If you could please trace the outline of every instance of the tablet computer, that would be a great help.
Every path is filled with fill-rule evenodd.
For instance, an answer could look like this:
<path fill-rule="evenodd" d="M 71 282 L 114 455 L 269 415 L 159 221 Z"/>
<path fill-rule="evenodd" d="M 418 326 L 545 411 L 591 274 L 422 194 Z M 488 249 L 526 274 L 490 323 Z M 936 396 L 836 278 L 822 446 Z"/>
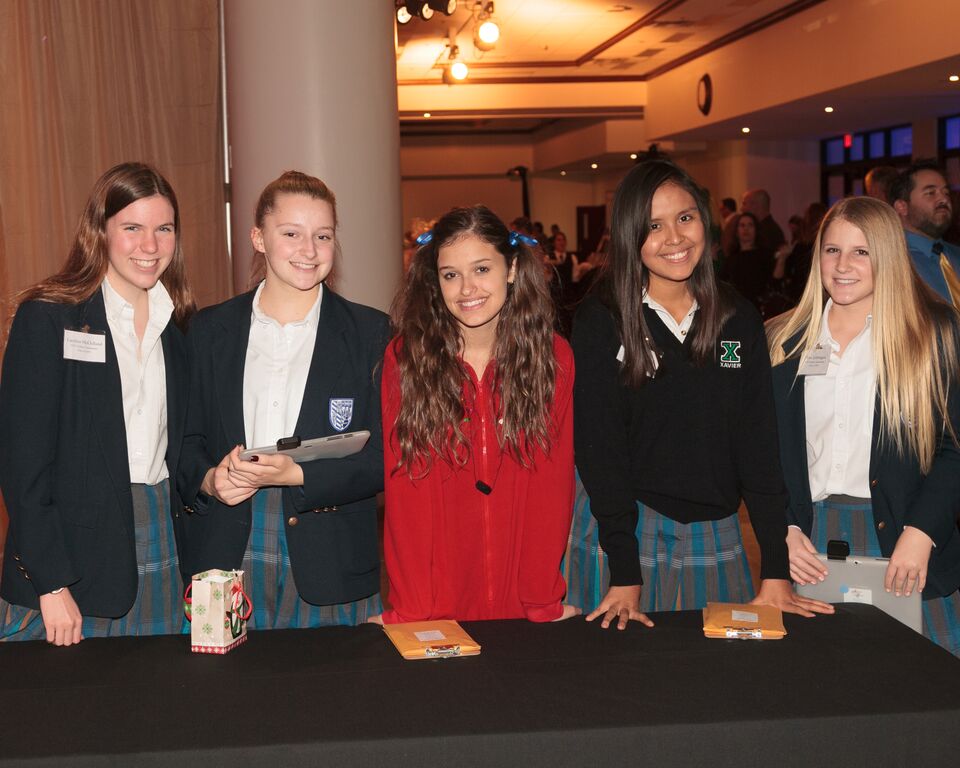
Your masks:
<path fill-rule="evenodd" d="M 844 560 L 829 560 L 826 555 L 818 554 L 828 571 L 828 575 L 823 582 L 812 585 L 797 585 L 797 592 L 802 596 L 831 603 L 865 603 L 873 605 L 918 632 L 922 633 L 921 593 L 916 589 L 909 597 L 902 595 L 898 597 L 892 592 L 887 592 L 884 587 L 884 579 L 889 559 L 871 557 L 849 556 Z"/>
<path fill-rule="evenodd" d="M 300 463 L 322 458 L 333 459 L 346 457 L 360 452 L 368 441 L 371 434 L 368 430 L 352 432 L 305 440 L 294 437 L 282 439 L 275 445 L 244 450 L 240 454 L 241 460 L 248 460 L 255 455 L 271 455 L 281 452 L 290 456 L 295 462 Z"/>

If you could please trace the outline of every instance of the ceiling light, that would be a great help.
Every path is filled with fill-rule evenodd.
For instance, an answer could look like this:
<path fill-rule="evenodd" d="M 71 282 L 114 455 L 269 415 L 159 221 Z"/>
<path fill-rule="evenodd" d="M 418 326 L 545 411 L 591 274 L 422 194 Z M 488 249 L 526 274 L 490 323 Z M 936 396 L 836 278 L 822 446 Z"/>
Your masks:
<path fill-rule="evenodd" d="M 564 170 L 563 169 L 560 173 L 561 176 L 566 176 L 567 174 L 568 173 Z"/>
<path fill-rule="evenodd" d="M 424 118 L 429 118 L 431 117 L 431 113 L 429 112 L 424 112 L 423 115 Z"/>
<path fill-rule="evenodd" d="M 951 82 L 956 82 L 960 81 L 960 75 L 955 74 L 949 76 L 948 79 Z"/>
<path fill-rule="evenodd" d="M 824 112 L 828 113 L 832 113 L 834 112 L 834 108 L 832 106 L 828 106 L 824 108 Z"/>
<path fill-rule="evenodd" d="M 474 19 L 474 44 L 477 49 L 483 51 L 488 51 L 494 48 L 500 36 L 500 27 L 492 17 L 494 12 L 494 2 L 476 2 L 473 9 Z"/>
<path fill-rule="evenodd" d="M 629 155 L 629 159 L 634 160 L 635 160 L 638 158 L 638 154 L 636 153 L 632 153 Z"/>
<path fill-rule="evenodd" d="M 596 163 L 591 163 L 590 167 L 595 170 L 598 168 L 598 164 Z"/>
<path fill-rule="evenodd" d="M 469 70 L 467 64 L 461 61 L 456 61 L 451 65 L 450 70 L 452 76 L 455 80 L 462 81 L 467 77 Z"/>
<path fill-rule="evenodd" d="M 741 132 L 745 134 L 749 134 L 751 130 L 749 127 L 745 126 L 741 128 Z"/>
<path fill-rule="evenodd" d="M 396 17 L 399 24 L 406 24 L 412 20 L 412 15 L 406 5 L 400 5 L 396 10 Z"/>

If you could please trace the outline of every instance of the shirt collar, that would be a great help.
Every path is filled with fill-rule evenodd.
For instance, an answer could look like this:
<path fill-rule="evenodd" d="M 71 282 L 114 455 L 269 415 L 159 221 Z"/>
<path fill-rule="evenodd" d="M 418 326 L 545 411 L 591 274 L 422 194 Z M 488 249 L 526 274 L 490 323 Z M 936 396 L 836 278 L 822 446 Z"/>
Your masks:
<path fill-rule="evenodd" d="M 312 328 L 316 328 L 318 324 L 324 286 L 321 282 L 319 288 L 318 295 L 314 304 L 303 319 L 285 324 L 296 327 L 305 325 Z M 260 306 L 260 298 L 265 284 L 265 280 L 260 283 L 256 291 L 253 299 L 252 310 L 252 315 L 255 321 L 265 324 L 271 324 L 281 326 L 278 322 L 263 312 Z"/>
<path fill-rule="evenodd" d="M 642 302 L 647 305 L 652 309 L 659 312 L 669 313 L 668 310 L 655 300 L 651 298 L 645 290 L 642 297 Z M 691 317 L 695 314 L 699 307 L 697 300 L 694 298 L 691 306 L 687 314 L 687 317 Z"/>
<path fill-rule="evenodd" d="M 833 339 L 829 329 L 828 318 L 829 311 L 833 304 L 832 299 L 828 299 L 824 308 L 821 321 L 821 328 L 819 342 L 829 344 L 835 352 L 839 350 L 839 343 Z M 852 344 L 870 331 L 872 327 L 872 313 L 867 315 L 864 327 L 850 343 Z"/>
<path fill-rule="evenodd" d="M 152 325 L 166 326 L 174 310 L 174 305 L 163 283 L 158 281 L 155 285 L 148 290 L 149 322 Z M 101 287 L 104 300 L 105 311 L 109 319 L 116 321 L 125 316 L 132 317 L 133 313 L 133 306 L 124 298 L 120 295 L 110 283 L 109 279 L 105 276 Z"/>

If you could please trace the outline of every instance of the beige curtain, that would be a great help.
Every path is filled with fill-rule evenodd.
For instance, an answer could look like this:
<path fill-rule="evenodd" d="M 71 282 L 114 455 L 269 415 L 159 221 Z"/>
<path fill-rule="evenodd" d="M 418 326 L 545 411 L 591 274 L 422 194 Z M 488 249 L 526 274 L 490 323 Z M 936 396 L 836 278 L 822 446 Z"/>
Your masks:
<path fill-rule="evenodd" d="M 4 298 L 55 271 L 63 263 L 84 202 L 96 178 L 107 168 L 121 161 L 138 160 L 156 165 L 174 186 L 181 207 L 181 230 L 191 284 L 201 307 L 231 296 L 231 277 L 226 248 L 219 71 L 219 16 L 217 0 L 0 0 L 0 294 Z M 0 533 L 6 527 L 0 510 Z"/>

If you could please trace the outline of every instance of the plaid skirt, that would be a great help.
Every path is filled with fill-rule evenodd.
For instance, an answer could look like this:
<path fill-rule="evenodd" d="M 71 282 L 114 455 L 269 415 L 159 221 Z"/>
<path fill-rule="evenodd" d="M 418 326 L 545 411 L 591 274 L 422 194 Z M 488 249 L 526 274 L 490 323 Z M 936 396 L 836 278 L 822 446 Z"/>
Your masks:
<path fill-rule="evenodd" d="M 248 629 L 280 629 L 362 624 L 371 616 L 381 613 L 383 609 L 379 594 L 348 603 L 327 605 L 314 605 L 303 600 L 298 593 L 291 566 L 284 527 L 282 488 L 268 488 L 258 491 L 252 500 L 252 520 L 251 531 L 242 565 L 244 579 L 253 607 Z"/>
<path fill-rule="evenodd" d="M 828 540 L 835 539 L 848 541 L 851 555 L 875 557 L 883 557 L 875 528 L 870 499 L 860 499 L 829 497 L 814 503 L 811 541 L 818 552 L 826 552 Z M 923 635 L 948 651 L 960 657 L 960 592 L 954 592 L 951 596 L 922 600 Z"/>
<path fill-rule="evenodd" d="M 698 609 L 704 607 L 708 601 L 747 602 L 754 597 L 754 589 L 744 549 L 737 514 L 723 519 L 683 524 L 661 514 L 637 501 L 638 513 L 637 536 L 641 569 L 644 585 L 641 594 L 641 610 L 645 612 Z M 571 531 L 561 569 L 568 587 L 565 601 L 580 608 L 586 613 L 593 611 L 607 592 L 610 578 L 606 555 L 599 546 L 597 523 L 590 510 L 590 501 L 577 473 L 575 503 Z"/>
<path fill-rule="evenodd" d="M 133 607 L 123 616 L 115 619 L 89 616 L 83 616 L 82 633 L 84 638 L 129 635 L 175 634 L 185 631 L 183 611 L 181 580 L 177 563 L 175 542 L 170 512 L 170 481 L 165 480 L 156 485 L 134 484 L 130 485 L 133 501 L 138 587 Z M 0 641 L 46 639 L 46 633 L 40 611 L 0 601 Z"/>

